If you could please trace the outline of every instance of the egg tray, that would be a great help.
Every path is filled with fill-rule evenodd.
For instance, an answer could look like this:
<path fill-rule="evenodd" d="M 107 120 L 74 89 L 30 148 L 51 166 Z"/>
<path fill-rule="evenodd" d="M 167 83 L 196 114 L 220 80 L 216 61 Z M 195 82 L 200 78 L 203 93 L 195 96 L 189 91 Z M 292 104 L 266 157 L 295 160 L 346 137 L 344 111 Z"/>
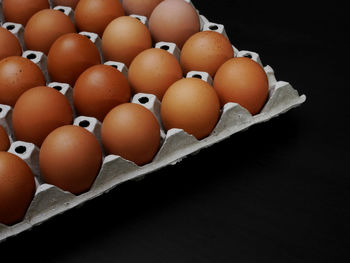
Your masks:
<path fill-rule="evenodd" d="M 219 121 L 210 136 L 200 140 L 180 129 L 171 129 L 166 132 L 161 128 L 162 144 L 152 162 L 143 166 L 139 166 L 134 163 L 116 155 L 104 155 L 102 166 L 90 190 L 77 196 L 52 185 L 44 183 L 40 177 L 40 171 L 38 162 L 39 150 L 34 144 L 15 140 L 11 127 L 11 121 L 12 107 L 5 105 L 0 105 L 0 123 L 10 135 L 11 146 L 9 151 L 21 157 L 31 168 L 36 176 L 36 192 L 24 218 L 21 222 L 11 226 L 0 224 L 0 242 L 9 237 L 14 236 L 68 210 L 81 205 L 87 201 L 111 190 L 121 183 L 131 180 L 139 180 L 147 174 L 166 166 L 176 164 L 186 157 L 223 140 L 240 131 L 246 130 L 253 125 L 266 121 L 302 104 L 306 99 L 306 95 L 300 95 L 288 82 L 276 80 L 274 72 L 271 66 L 267 65 L 263 67 L 268 77 L 269 87 L 268 100 L 259 114 L 252 116 L 247 110 L 236 103 L 227 103 L 222 109 Z M 72 88 L 67 84 L 54 82 L 50 83 L 46 68 L 46 57 L 43 53 L 36 51 L 24 51 L 23 56 L 29 58 L 42 69 L 47 79 L 48 86 L 58 89 L 65 95 L 72 105 Z M 153 94 L 139 94 L 133 95 L 132 102 L 140 104 L 152 111 L 160 123 L 160 109 L 161 103 Z M 101 144 L 100 133 L 101 123 L 94 118 L 83 116 L 77 116 L 74 120 L 74 125 L 82 126 L 94 134 Z M 227 36 L 223 25 L 210 22 L 201 14 L 201 30 L 213 30 Z M 19 38 L 24 50 L 23 39 L 23 27 L 18 24 L 8 22 L 1 25 L 7 28 Z M 234 47 L 235 57 L 249 57 L 263 66 L 258 54 L 250 51 L 239 50 Z M 175 44 L 163 42 L 157 43 L 156 47 L 166 49 L 178 58 L 179 51 Z M 212 79 L 207 72 L 192 71 L 188 73 L 186 77 L 198 77 L 212 84 Z M 123 63 L 109 61 L 104 63 L 117 67 L 123 74 L 127 75 L 127 69 Z M 81 32 L 86 35 L 100 48 L 100 40 L 95 33 Z M 74 17 L 73 10 L 67 7 L 55 7 L 63 10 L 69 17 Z M 137 16 L 143 23 L 148 24 L 145 17 Z M 3 14 L 0 5 L 0 20 Z"/>

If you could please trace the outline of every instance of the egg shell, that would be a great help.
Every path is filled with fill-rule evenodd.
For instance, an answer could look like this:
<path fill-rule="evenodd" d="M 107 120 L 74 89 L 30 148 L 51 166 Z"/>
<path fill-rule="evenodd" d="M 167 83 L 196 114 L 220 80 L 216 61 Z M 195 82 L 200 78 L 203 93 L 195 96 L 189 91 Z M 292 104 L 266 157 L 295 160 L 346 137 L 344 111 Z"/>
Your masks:
<path fill-rule="evenodd" d="M 158 5 L 153 11 L 150 17 L 149 22 L 149 28 L 154 42 L 158 42 L 163 41 L 176 43 L 179 48 L 181 49 L 185 42 L 190 36 L 194 34 L 200 30 L 200 20 L 198 15 L 196 11 L 191 4 L 184 1 L 172 0 L 165 0 Z"/>
<path fill-rule="evenodd" d="M 174 82 L 181 79 L 183 75 L 181 67 L 176 58 L 165 50 L 157 48 L 153 48 L 144 51 L 137 55 L 132 62 L 129 68 L 129 81 L 134 94 L 139 93 L 150 93 L 156 95 L 159 100 L 162 100 L 165 92 Z"/>
<path fill-rule="evenodd" d="M 253 115 L 258 113 L 265 103 L 268 95 L 268 79 L 264 70 L 257 62 L 245 57 L 238 58 L 233 58 L 224 63 L 218 70 L 214 79 L 214 87 L 219 96 L 222 106 L 229 102 L 234 102 L 239 104 L 246 109 Z"/>
<path fill-rule="evenodd" d="M 171 85 L 166 92 L 163 98 L 161 108 L 161 118 L 165 129 L 168 130 L 174 128 L 184 129 L 187 133 L 194 135 L 198 139 L 202 139 L 208 136 L 212 131 L 219 120 L 220 112 L 220 104 L 219 99 L 213 87 L 203 80 L 196 78 L 187 78 L 178 81 Z"/>
<path fill-rule="evenodd" d="M 102 49 L 105 60 L 109 60 L 121 62 L 125 63 L 128 68 L 133 60 L 140 52 L 147 49 L 152 47 L 152 41 L 150 33 L 145 25 L 141 23 L 138 19 L 132 17 L 126 16 L 122 16 L 112 21 L 106 28 L 103 34 L 102 39 Z"/>
<path fill-rule="evenodd" d="M 18 39 L 10 32 L 6 29 L 2 27 L 0 27 L 0 60 L 10 56 L 21 56 L 22 54 L 22 48 Z"/>
<path fill-rule="evenodd" d="M 50 8 L 48 0 L 34 0 L 36 1 L 30 0 L 4 0 L 2 1 L 3 13 L 6 21 L 12 22 L 19 23 L 25 26 L 30 17 L 40 10 Z"/>
<path fill-rule="evenodd" d="M 22 220 L 31 202 L 35 192 L 35 186 L 34 175 L 26 163 L 22 159 L 15 155 L 7 152 L 0 151 L 0 223 L 10 225 L 14 224 Z"/>
<path fill-rule="evenodd" d="M 93 134 L 81 127 L 72 125 L 66 125 L 56 129 L 47 136 L 42 145 L 39 156 L 40 169 L 42 178 L 46 182 L 57 186 L 66 191 L 69 191 L 74 194 L 80 194 L 89 190 L 99 171 L 102 161 L 102 152 L 98 142 Z"/>
<path fill-rule="evenodd" d="M 102 142 L 105 149 L 108 154 L 112 154 L 119 155 L 124 158 L 133 162 L 140 166 L 145 164 L 151 162 L 158 150 L 160 145 L 160 127 L 157 120 L 151 111 L 140 105 L 132 103 L 124 103 L 111 110 L 106 116 L 102 124 L 101 133 Z"/>
<path fill-rule="evenodd" d="M 202 71 L 207 72 L 213 77 L 220 66 L 225 62 L 234 56 L 234 52 L 231 44 L 227 38 L 221 34 L 214 31 L 203 31 L 195 34 L 190 37 L 185 43 L 181 51 L 180 61 L 184 72 L 186 74 L 190 71 Z"/>
<path fill-rule="evenodd" d="M 74 25 L 70 18 L 60 11 L 51 9 L 44 9 L 34 14 L 29 20 L 25 28 L 24 37 L 26 48 L 33 50 L 41 51 L 47 55 L 51 46 L 56 39 L 63 35 L 68 33 L 72 33 L 77 32 Z"/>
<path fill-rule="evenodd" d="M 78 4 L 79 0 L 52 0 L 53 7 L 54 6 L 68 6 L 72 8 L 73 9 L 75 9 L 77 4 Z"/>
<path fill-rule="evenodd" d="M 10 146 L 10 142 L 9 137 L 5 129 L 0 125 L 0 151 L 6 151 L 8 150 Z"/>
<path fill-rule="evenodd" d="M 48 72 L 52 81 L 67 83 L 74 86 L 76 80 L 82 72 L 83 72 L 88 68 L 94 65 L 101 64 L 100 55 L 97 48 L 87 37 L 74 33 L 66 34 L 58 38 L 52 45 L 49 51 L 47 59 Z"/>
<path fill-rule="evenodd" d="M 12 125 L 16 139 L 28 142 L 31 142 L 40 147 L 47 135 L 55 129 L 61 126 L 71 124 L 73 121 L 73 114 L 72 109 L 67 98 L 58 91 L 54 89 L 42 86 L 31 89 L 22 94 L 17 101 L 14 107 L 12 117 Z"/>
<path fill-rule="evenodd" d="M 77 27 L 80 31 L 85 31 L 94 32 L 101 36 L 109 23 L 116 18 L 125 15 L 124 11 L 120 2 L 115 0 L 80 0 L 77 5 L 75 11 L 75 16 L 74 16 Z"/>
<path fill-rule="evenodd" d="M 11 56 L 13 57 L 8 57 L 0 61 L 0 103 L 12 106 L 13 107 L 20 95 L 29 89 L 37 86 L 41 86 L 45 85 L 45 78 L 42 72 L 38 66 L 28 59 L 22 57 L 16 56 Z"/>
<path fill-rule="evenodd" d="M 149 18 L 152 12 L 157 5 L 163 1 L 164 0 L 123 0 L 122 3 L 124 9 L 127 15 L 136 14 L 148 17 Z"/>
<path fill-rule="evenodd" d="M 122 73 L 112 66 L 104 65 L 97 65 L 89 68 L 80 75 L 75 84 L 73 91 L 73 98 L 75 107 L 77 110 L 78 114 L 97 118 L 98 120 L 103 121 L 104 117 L 110 110 L 121 103 L 125 103 L 130 101 L 131 91 L 128 81 Z"/>

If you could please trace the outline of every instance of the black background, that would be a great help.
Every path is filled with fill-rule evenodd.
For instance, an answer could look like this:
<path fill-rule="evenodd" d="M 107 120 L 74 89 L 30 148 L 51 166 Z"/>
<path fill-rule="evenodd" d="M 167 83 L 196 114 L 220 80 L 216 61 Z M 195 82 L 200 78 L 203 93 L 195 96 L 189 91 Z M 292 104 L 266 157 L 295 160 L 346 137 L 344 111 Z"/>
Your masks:
<path fill-rule="evenodd" d="M 170 166 L 149 175 L 142 181 L 125 183 L 109 193 L 86 203 L 83 207 L 71 210 L 0 244 L 0 262 L 15 262 L 18 257 L 29 261 L 46 262 L 261 262 L 337 262 L 344 256 L 349 260 L 349 248 L 346 244 L 350 233 L 349 185 L 350 181 L 347 166 L 349 162 L 349 86 L 345 79 L 349 77 L 349 68 L 347 60 L 348 48 L 345 41 L 345 6 L 319 2 L 313 6 L 294 1 L 275 3 L 268 1 L 194 1 L 196 6 L 210 21 L 223 24 L 233 44 L 239 49 L 254 51 L 260 54 L 263 64 L 272 66 L 278 80 L 288 81 L 302 94 L 306 94 L 307 100 L 305 104 L 264 124 L 259 124 L 224 141 L 187 158 L 175 166 Z"/>

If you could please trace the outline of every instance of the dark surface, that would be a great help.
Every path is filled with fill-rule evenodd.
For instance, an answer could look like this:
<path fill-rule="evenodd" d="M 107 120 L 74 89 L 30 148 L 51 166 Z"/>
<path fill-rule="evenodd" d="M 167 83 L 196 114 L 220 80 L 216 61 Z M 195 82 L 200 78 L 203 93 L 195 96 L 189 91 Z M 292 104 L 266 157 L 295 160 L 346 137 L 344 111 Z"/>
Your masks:
<path fill-rule="evenodd" d="M 319 4 L 308 7 L 303 3 L 292 1 L 275 4 L 265 2 L 255 3 L 251 1 L 194 1 L 195 6 L 211 21 L 224 24 L 232 43 L 239 49 L 250 50 L 259 53 L 263 63 L 273 67 L 278 80 L 288 81 L 302 94 L 307 94 L 307 101 L 302 106 L 266 123 L 257 125 L 191 157 L 176 165 L 167 167 L 148 176 L 143 181 L 126 183 L 107 194 L 55 218 L 31 230 L 0 244 L 0 262 L 15 262 L 18 256 L 39 262 L 234 262 L 338 262 L 341 257 L 349 258 L 348 240 L 350 215 L 349 172 L 347 168 L 349 161 L 349 129 L 347 123 L 350 119 L 348 83 L 344 81 L 349 75 L 345 61 L 348 48 L 345 44 L 345 7 Z M 2 260 L 10 256 L 12 260 Z"/>

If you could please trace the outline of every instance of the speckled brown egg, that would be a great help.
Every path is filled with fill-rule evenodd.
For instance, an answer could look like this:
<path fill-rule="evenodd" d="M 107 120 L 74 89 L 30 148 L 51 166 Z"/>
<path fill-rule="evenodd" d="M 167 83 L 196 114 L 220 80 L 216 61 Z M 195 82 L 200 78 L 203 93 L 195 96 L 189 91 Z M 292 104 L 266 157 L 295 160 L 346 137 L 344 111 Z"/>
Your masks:
<path fill-rule="evenodd" d="M 22 54 L 22 48 L 16 36 L 6 29 L 2 27 L 0 27 L 0 60 L 10 56 L 21 56 Z"/>
<path fill-rule="evenodd" d="M 222 106 L 229 102 L 234 102 L 239 104 L 246 109 L 253 115 L 259 113 L 266 101 L 268 94 L 268 81 L 267 76 L 263 68 L 256 62 L 249 58 L 243 57 L 232 58 L 223 64 L 218 70 L 215 76 L 213 85 L 219 96 Z"/>
<path fill-rule="evenodd" d="M 103 146 L 107 153 L 118 155 L 139 165 L 143 165 L 149 163 L 153 158 L 157 152 L 160 144 L 160 127 L 157 120 L 151 111 L 138 104 L 130 103 L 126 103 L 118 106 L 111 110 L 106 116 L 102 124 L 101 135 Z"/>
<path fill-rule="evenodd" d="M 70 125 L 66 125 L 56 129 L 47 136 L 42 145 L 39 156 L 39 161 L 40 169 L 43 180 L 47 183 L 55 185 L 63 190 L 68 191 L 74 194 L 80 194 L 89 190 L 95 179 L 98 174 L 102 161 L 102 151 L 96 137 L 91 133 L 82 127 Z"/>
<path fill-rule="evenodd" d="M 76 32 L 75 26 L 69 17 L 60 11 L 51 9 L 46 9 L 38 12 L 31 17 L 27 23 L 25 29 L 24 36 L 25 44 L 27 49 L 40 51 L 47 54 L 51 46 L 56 39 L 63 35 L 68 33 L 72 33 Z"/>
<path fill-rule="evenodd" d="M 230 42 L 226 37 L 221 34 L 214 31 L 203 31 L 195 34 L 188 39 L 185 43 L 181 51 L 180 62 L 184 72 L 186 74 L 190 71 L 203 71 L 209 73 L 213 77 L 220 66 L 225 62 L 234 56 L 233 48 Z"/>
<path fill-rule="evenodd" d="M 11 56 L 13 57 L 8 57 L 0 61 L 0 103 L 8 105 L 13 107 L 15 104 L 19 96 L 27 90 L 34 87 L 39 86 L 45 85 L 45 78 L 42 72 L 39 67 L 30 60 L 19 56 Z"/>
<path fill-rule="evenodd" d="M 202 139 L 208 136 L 215 127 L 220 115 L 220 101 L 215 91 L 211 85 L 201 79 L 193 78 L 185 78 L 174 83 L 166 92 L 163 98 L 161 108 L 161 117 L 163 125 L 166 130 L 173 128 L 179 128 L 194 136 L 198 139 Z"/>
<path fill-rule="evenodd" d="M 119 104 L 129 102 L 131 94 L 129 83 L 125 76 L 118 70 L 112 66 L 104 65 L 98 65 L 91 67 L 82 73 L 77 80 L 73 92 L 73 98 L 75 107 L 79 115 L 94 117 L 102 122 L 106 114 L 113 108 Z"/>
<path fill-rule="evenodd" d="M 0 151 L 6 151 L 8 150 L 10 146 L 10 142 L 9 137 L 5 129 L 0 125 Z"/>
<path fill-rule="evenodd" d="M 12 225 L 19 222 L 23 219 L 32 200 L 33 199 L 36 187 L 33 173 L 27 164 L 20 158 L 12 153 L 4 152 L 0 152 L 0 223 L 8 225 Z"/>
<path fill-rule="evenodd" d="M 68 100 L 65 96 L 55 89 L 43 86 L 39 86 L 31 89 L 22 94 L 17 101 L 14 107 L 12 117 L 12 125 L 16 139 L 28 142 L 31 142 L 40 147 L 47 135 L 55 129 L 61 126 L 71 124 L 73 120 L 73 112 Z"/>
<path fill-rule="evenodd" d="M 152 44 L 152 41 L 150 33 L 145 25 L 137 19 L 132 17 L 126 16 L 122 16 L 112 21 L 106 28 L 103 34 L 102 39 L 102 47 L 103 55 L 106 61 L 108 60 L 121 62 L 126 64 L 128 67 L 133 59 L 141 52 L 146 49 L 151 48 Z"/>
<path fill-rule="evenodd" d="M 199 17 L 196 11 L 191 4 L 184 1 L 174 0 L 165 0 L 158 5 L 153 11 L 150 17 L 149 22 L 149 28 L 153 38 L 154 42 L 164 41 L 169 42 L 174 42 L 181 49 L 186 40 L 192 35 L 200 31 L 200 22 Z"/>
<path fill-rule="evenodd" d="M 3 13 L 6 21 L 9 22 L 13 22 L 21 24 L 25 26 L 30 17 L 40 10 L 50 8 L 48 0 L 34 0 L 36 1 L 30 0 L 3 0 L 2 3 L 3 9 Z"/>
<path fill-rule="evenodd" d="M 52 81 L 67 83 L 74 86 L 76 80 L 82 72 L 93 65 L 100 64 L 100 55 L 97 48 L 94 43 L 85 36 L 75 33 L 69 33 L 71 34 L 66 34 L 58 38 L 52 45 L 49 51 L 47 61 L 48 71 Z"/>
<path fill-rule="evenodd" d="M 135 14 L 145 16 L 149 18 L 151 14 L 154 9 L 159 3 L 163 1 L 164 0 L 123 0 L 122 3 L 124 9 L 127 15 Z"/>
<path fill-rule="evenodd" d="M 130 66 L 129 71 L 128 78 L 132 88 L 133 93 L 148 93 L 156 95 L 159 100 L 162 100 L 164 94 L 168 88 L 172 84 L 183 77 L 182 70 L 180 64 L 174 56 L 168 52 L 162 49 L 157 48 L 153 48 L 144 51 L 139 54 L 132 62 Z"/>
<path fill-rule="evenodd" d="M 75 12 L 75 21 L 79 31 L 85 31 L 97 33 L 101 37 L 106 27 L 110 22 L 116 18 L 124 15 L 124 11 L 120 2 L 115 0 L 80 0 L 76 7 Z"/>

